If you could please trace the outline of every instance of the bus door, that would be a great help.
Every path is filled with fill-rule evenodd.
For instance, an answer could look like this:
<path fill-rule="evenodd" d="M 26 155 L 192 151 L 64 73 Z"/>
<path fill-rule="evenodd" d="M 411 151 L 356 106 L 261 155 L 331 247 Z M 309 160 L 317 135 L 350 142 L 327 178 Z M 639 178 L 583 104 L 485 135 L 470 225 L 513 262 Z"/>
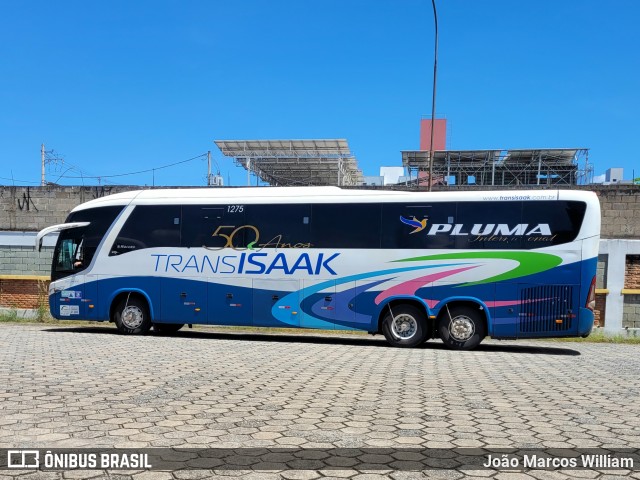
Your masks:
<path fill-rule="evenodd" d="M 182 278 L 178 279 L 174 278 L 162 278 L 161 285 L 161 310 L 160 321 L 170 323 L 180 323 L 187 324 L 194 323 L 199 324 L 207 322 L 207 283 L 198 279 Z"/>
<path fill-rule="evenodd" d="M 253 280 L 253 325 L 258 326 L 281 327 L 285 326 L 294 327 L 299 327 L 302 314 L 300 310 L 299 295 L 300 285 L 300 280 L 280 280 L 261 279 L 257 280 Z"/>
<path fill-rule="evenodd" d="M 328 282 L 324 280 L 304 280 L 303 299 L 301 304 L 300 321 L 301 326 L 307 328 L 314 328 L 331 329 L 335 328 L 336 310 L 336 291 L 335 282 Z"/>
<path fill-rule="evenodd" d="M 518 337 L 524 338 L 531 337 L 552 337 L 577 335 L 579 306 L 579 285 L 566 284 L 546 285 L 519 284 L 520 309 L 518 327 Z"/>
<path fill-rule="evenodd" d="M 233 278 L 225 279 L 225 283 L 216 283 L 217 278 L 209 278 L 208 283 L 209 287 L 208 292 L 209 312 L 208 319 L 208 323 L 219 325 L 252 325 L 252 317 L 253 313 L 252 306 L 252 279 Z"/>

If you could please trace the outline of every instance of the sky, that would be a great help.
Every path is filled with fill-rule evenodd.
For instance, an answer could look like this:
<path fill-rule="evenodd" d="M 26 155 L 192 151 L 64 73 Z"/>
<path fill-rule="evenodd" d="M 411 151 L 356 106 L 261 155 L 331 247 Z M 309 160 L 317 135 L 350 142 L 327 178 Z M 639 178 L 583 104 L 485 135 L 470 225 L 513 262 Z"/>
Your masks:
<path fill-rule="evenodd" d="M 47 181 L 70 185 L 122 184 L 131 185 L 205 185 L 207 151 L 212 151 L 214 173 L 219 170 L 226 184 L 245 185 L 246 173 L 218 150 L 213 140 L 346 138 L 365 175 L 377 175 L 381 166 L 401 166 L 401 150 L 419 150 L 419 121 L 431 113 L 434 37 L 433 11 L 429 0 L 304 0 L 102 1 L 0 1 L 0 185 L 36 185 L 40 183 L 40 149 L 43 142 L 48 153 Z M 640 0 L 437 0 L 439 35 L 436 113 L 448 119 L 448 149 L 588 148 L 596 176 L 611 167 L 624 167 L 624 178 L 640 177 L 637 142 L 640 123 Z M 194 158 L 171 168 L 157 168 Z M 156 172 L 121 175 L 151 169 Z"/>

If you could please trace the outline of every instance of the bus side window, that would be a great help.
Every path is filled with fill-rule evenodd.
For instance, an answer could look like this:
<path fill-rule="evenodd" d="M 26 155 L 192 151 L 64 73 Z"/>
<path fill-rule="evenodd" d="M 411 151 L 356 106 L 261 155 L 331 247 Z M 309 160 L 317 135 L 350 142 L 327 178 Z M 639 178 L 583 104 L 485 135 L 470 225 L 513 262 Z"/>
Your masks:
<path fill-rule="evenodd" d="M 253 248 L 312 248 L 316 246 L 311 240 L 310 233 L 311 206 L 307 204 L 287 204 L 281 205 L 246 205 L 245 210 L 245 223 L 256 228 L 260 237 Z M 248 229 L 246 233 L 246 241 L 250 242 L 255 240 L 255 232 Z"/>
<path fill-rule="evenodd" d="M 234 248 L 246 248 L 246 228 L 242 228 L 245 224 L 245 210 L 244 205 L 186 205 L 182 207 L 183 223 L 181 243 L 182 247 L 203 247 L 213 249 L 221 249 L 227 247 L 230 240 Z"/>
<path fill-rule="evenodd" d="M 395 249 L 441 249 L 454 248 L 454 226 L 456 222 L 456 203 L 444 202 L 432 203 L 422 202 L 413 204 L 397 203 L 388 203 L 383 205 L 382 212 L 382 248 Z"/>
<path fill-rule="evenodd" d="M 381 204 L 375 203 L 367 204 L 351 203 L 343 204 L 313 204 L 311 211 L 311 241 L 316 248 L 352 248 L 375 249 L 380 248 L 381 210 Z"/>
<path fill-rule="evenodd" d="M 462 231 L 468 235 L 456 237 L 456 248 L 469 249 L 500 249 L 506 250 L 523 248 L 523 238 L 527 230 L 526 221 L 522 219 L 522 201 L 489 201 L 487 202 L 459 202 L 457 210 L 457 222 L 463 225 Z"/>
<path fill-rule="evenodd" d="M 165 247 L 180 247 L 181 209 L 180 205 L 142 205 L 135 207 L 119 233 L 110 251 L 110 256 L 123 254 L 132 251 L 146 248 Z"/>
<path fill-rule="evenodd" d="M 538 225 L 548 225 L 551 235 L 544 235 L 540 233 L 536 233 L 527 238 L 527 244 L 532 245 L 528 248 L 538 248 L 553 245 L 557 245 L 573 241 L 577 236 L 581 228 L 586 209 L 586 203 L 577 201 L 533 201 L 531 202 L 524 202 L 523 211 L 523 223 L 528 222 L 532 227 Z"/>

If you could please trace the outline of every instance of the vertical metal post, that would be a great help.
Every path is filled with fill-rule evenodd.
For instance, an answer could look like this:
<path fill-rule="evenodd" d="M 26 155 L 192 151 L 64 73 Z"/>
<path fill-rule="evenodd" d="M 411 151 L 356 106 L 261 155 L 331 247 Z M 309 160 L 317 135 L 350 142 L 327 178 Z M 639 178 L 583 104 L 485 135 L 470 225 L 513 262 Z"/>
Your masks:
<path fill-rule="evenodd" d="M 44 144 L 41 144 L 41 186 L 45 186 L 46 182 L 45 177 L 45 148 Z"/>
<path fill-rule="evenodd" d="M 447 186 L 449 186 L 449 180 L 451 175 L 450 170 L 450 153 L 447 152 L 446 156 L 447 160 Z"/>
<path fill-rule="evenodd" d="M 212 182 L 211 181 L 211 153 L 209 150 L 207 153 L 207 160 L 208 164 L 207 173 L 207 186 L 211 186 Z"/>
<path fill-rule="evenodd" d="M 438 34 L 438 29 L 437 14 L 435 0 L 432 0 L 432 4 L 435 24 L 435 42 L 434 63 L 433 84 L 432 101 L 431 124 L 431 132 L 429 156 L 429 191 L 432 191 L 433 177 L 433 163 L 434 147 L 433 149 L 434 133 L 435 112 L 436 104 L 436 91 L 437 69 Z"/>
<path fill-rule="evenodd" d="M 494 154 L 491 155 L 492 161 L 492 176 L 491 185 L 494 186 L 495 184 L 495 169 L 496 155 Z"/>
<path fill-rule="evenodd" d="M 250 171 L 251 165 L 251 159 L 250 157 L 246 157 L 247 176 L 247 186 L 249 187 L 251 186 L 250 181 L 250 177 L 251 169 Z"/>
<path fill-rule="evenodd" d="M 541 152 L 538 152 L 538 166 L 537 181 L 537 185 L 540 185 L 541 167 L 541 162 L 542 156 Z M 548 178 L 547 179 L 548 181 Z"/>

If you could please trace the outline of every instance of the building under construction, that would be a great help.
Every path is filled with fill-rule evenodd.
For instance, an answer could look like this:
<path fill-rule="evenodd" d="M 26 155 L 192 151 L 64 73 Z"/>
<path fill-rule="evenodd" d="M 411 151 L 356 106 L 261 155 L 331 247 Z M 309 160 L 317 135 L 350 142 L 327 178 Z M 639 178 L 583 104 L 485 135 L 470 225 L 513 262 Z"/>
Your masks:
<path fill-rule="evenodd" d="M 522 186 L 573 185 L 588 183 L 592 174 L 588 169 L 579 169 L 581 160 L 588 166 L 588 150 L 584 148 L 563 148 L 557 149 L 472 150 L 461 151 L 441 150 L 433 152 L 432 177 L 431 184 L 455 186 L 460 185 L 495 186 Z M 428 185 L 430 168 L 429 151 L 402 151 L 402 164 L 408 171 L 408 184 Z"/>
<path fill-rule="evenodd" d="M 431 121 L 422 119 L 420 133 L 420 150 L 402 150 L 402 164 L 407 174 L 398 183 L 409 186 L 439 185 L 452 187 L 469 185 L 499 187 L 554 186 L 566 186 L 591 183 L 594 172 L 588 161 L 588 148 L 454 150 L 446 150 L 446 119 L 435 120 L 433 162 L 430 166 Z M 364 184 L 364 177 L 345 139 L 316 139 L 312 140 L 215 140 L 216 144 L 222 153 L 247 170 L 247 185 L 252 173 L 260 180 L 274 186 L 301 185 L 319 185 L 360 186 Z"/>

